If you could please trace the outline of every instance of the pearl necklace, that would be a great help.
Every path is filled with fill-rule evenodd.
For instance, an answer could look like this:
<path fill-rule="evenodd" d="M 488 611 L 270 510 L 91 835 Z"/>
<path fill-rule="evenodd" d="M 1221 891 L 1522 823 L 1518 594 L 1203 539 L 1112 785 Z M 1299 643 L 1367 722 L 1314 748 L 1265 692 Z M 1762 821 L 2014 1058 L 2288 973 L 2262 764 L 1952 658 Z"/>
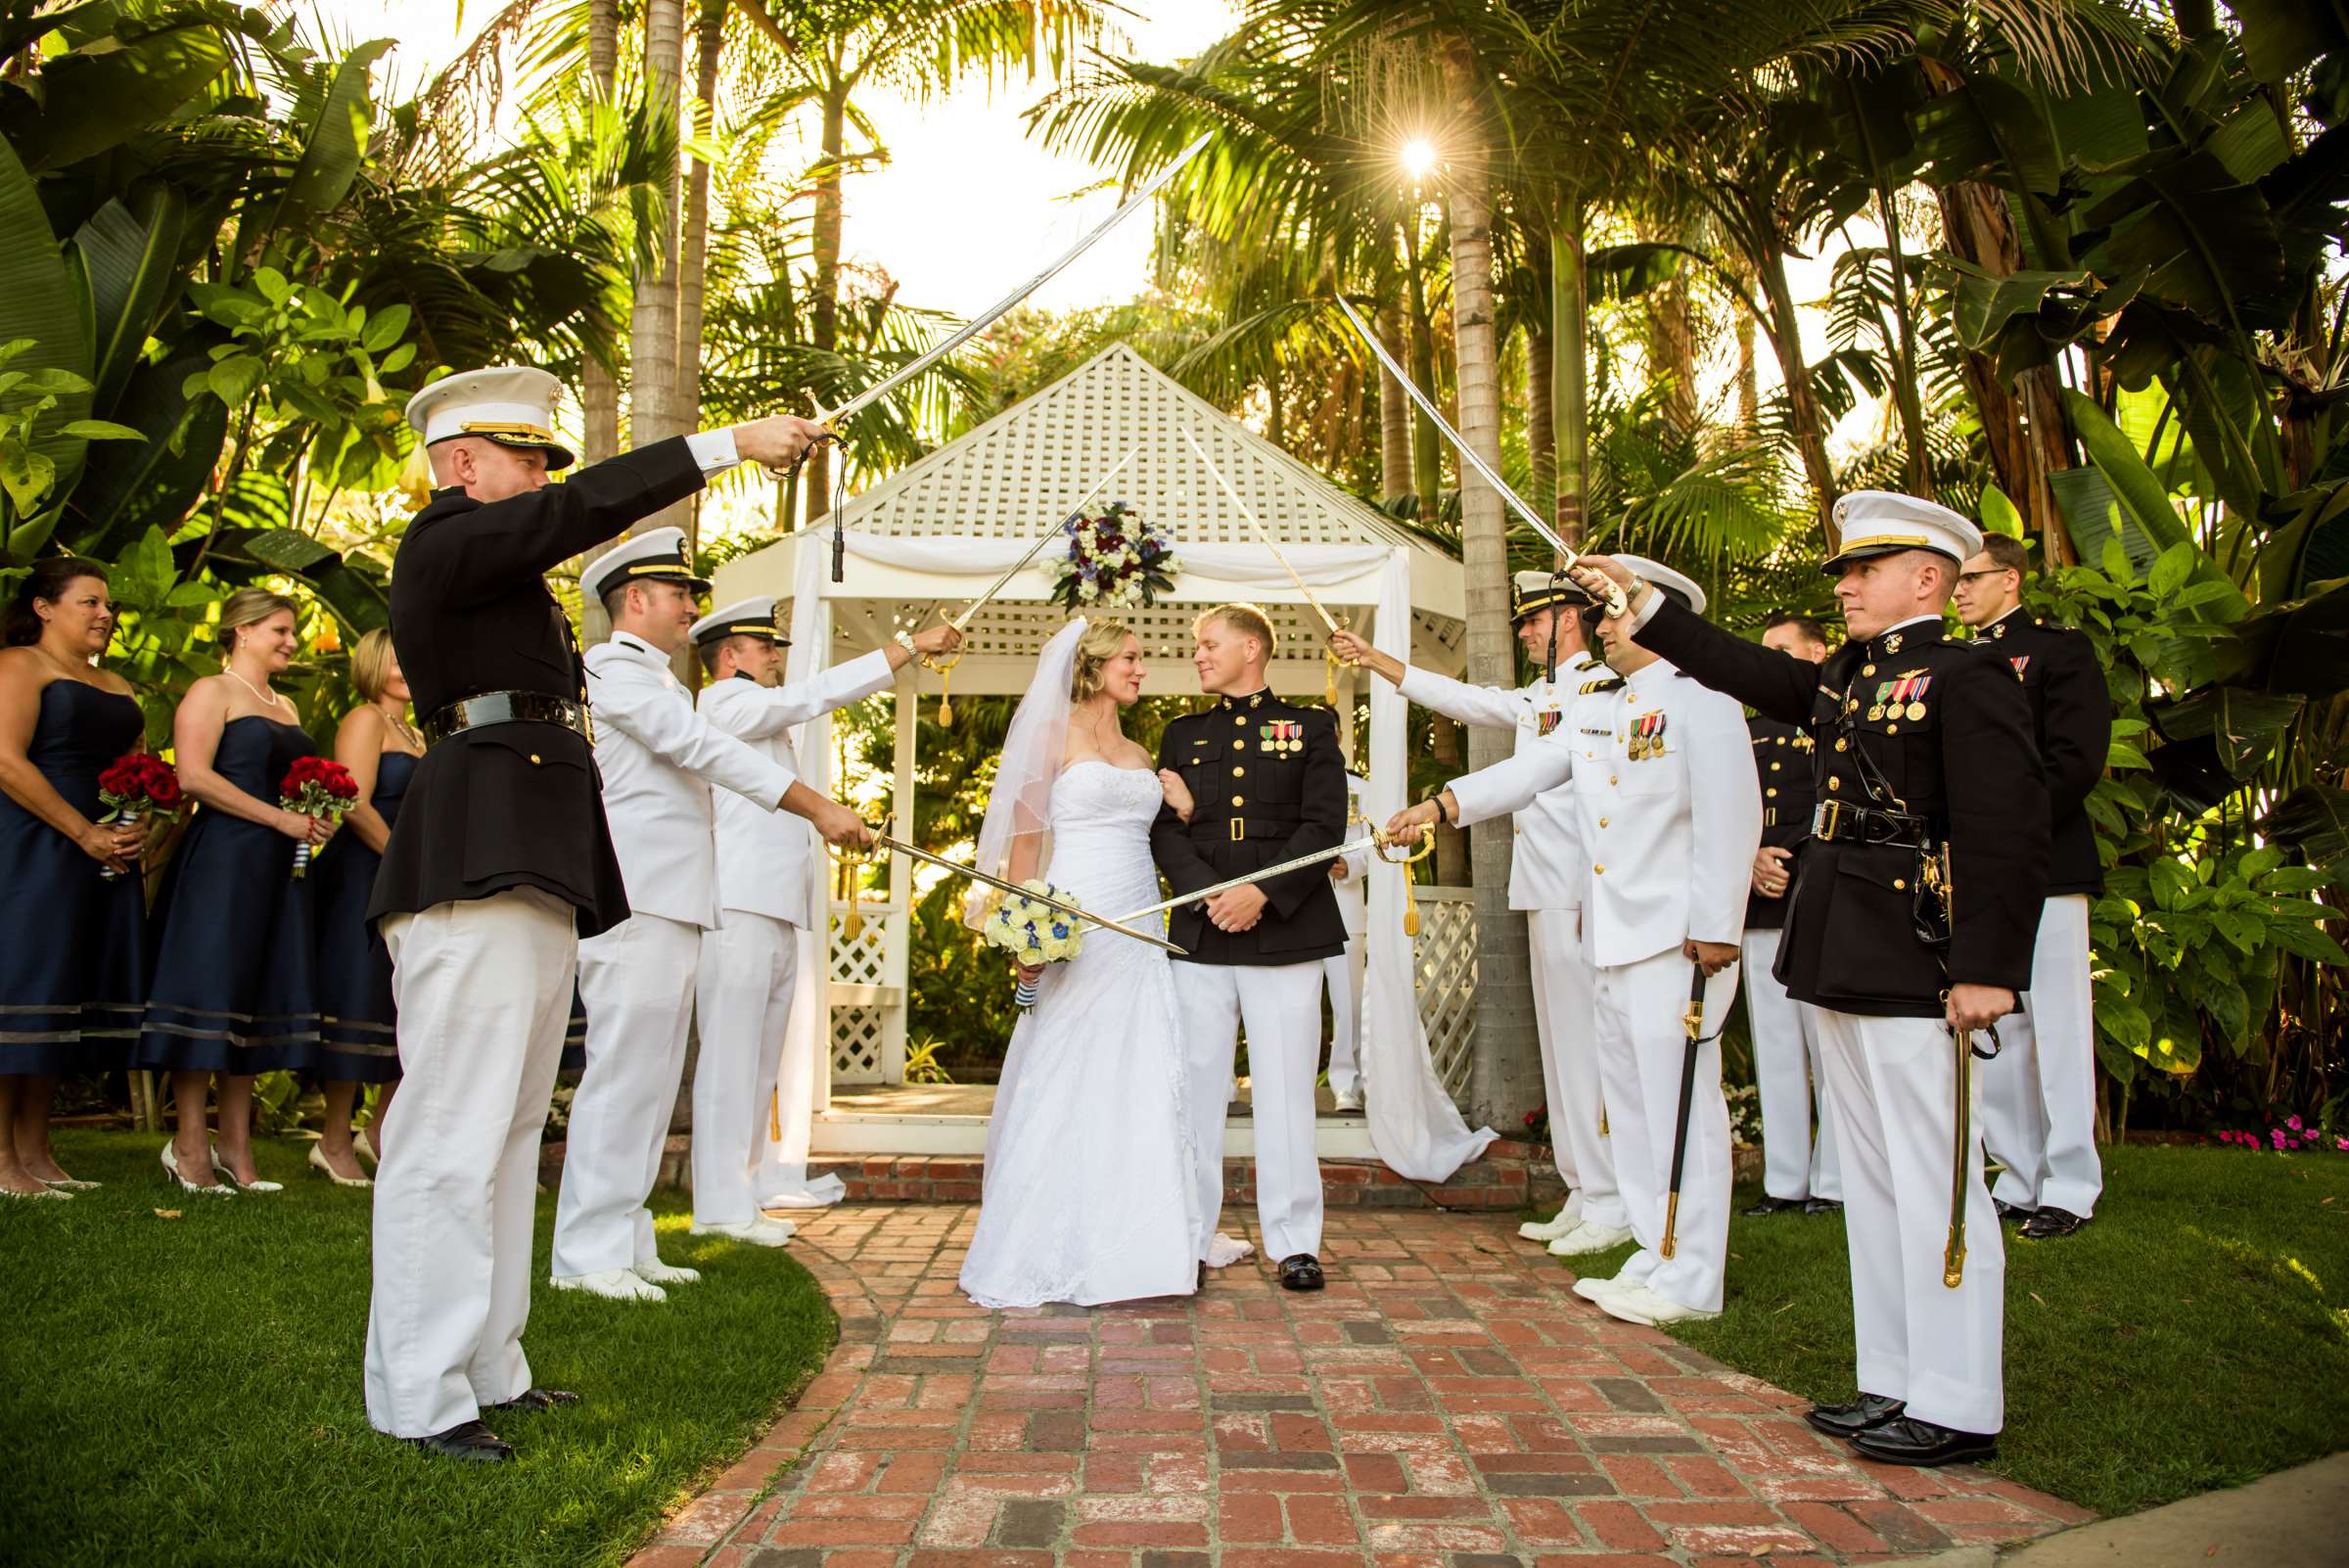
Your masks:
<path fill-rule="evenodd" d="M 267 708 L 274 710 L 287 706 L 285 700 L 273 691 L 256 686 L 237 672 L 232 666 L 223 666 L 225 672 L 242 685 Z"/>

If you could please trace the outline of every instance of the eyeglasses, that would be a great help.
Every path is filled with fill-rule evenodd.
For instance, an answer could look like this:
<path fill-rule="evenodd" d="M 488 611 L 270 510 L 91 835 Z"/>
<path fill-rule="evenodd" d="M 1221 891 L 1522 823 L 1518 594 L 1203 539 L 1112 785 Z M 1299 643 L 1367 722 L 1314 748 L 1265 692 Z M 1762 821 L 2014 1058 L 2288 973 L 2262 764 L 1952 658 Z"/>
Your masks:
<path fill-rule="evenodd" d="M 1958 584 L 1964 585 L 1982 578 L 1997 576 L 2015 570 L 2011 568 L 1995 568 L 1967 573 L 1960 573 L 1956 580 Z"/>

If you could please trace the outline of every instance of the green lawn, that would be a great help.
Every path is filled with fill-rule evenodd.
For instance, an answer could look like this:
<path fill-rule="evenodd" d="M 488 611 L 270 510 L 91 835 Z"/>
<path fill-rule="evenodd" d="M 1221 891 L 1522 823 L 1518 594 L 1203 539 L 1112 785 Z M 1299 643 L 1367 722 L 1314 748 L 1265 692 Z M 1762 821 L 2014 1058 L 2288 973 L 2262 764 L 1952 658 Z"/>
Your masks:
<path fill-rule="evenodd" d="M 621 1563 L 667 1508 L 739 1455 L 821 1363 L 837 1328 L 819 1288 L 787 1253 L 687 1235 L 678 1194 L 659 1195 L 664 1257 L 706 1271 L 661 1307 L 631 1307 L 544 1288 L 554 1197 L 539 1202 L 536 1290 L 528 1343 L 538 1381 L 583 1394 L 580 1407 L 496 1420 L 521 1456 L 506 1467 L 437 1462 L 367 1428 L 359 1372 L 369 1285 L 368 1193 L 334 1188 L 301 1165 L 302 1144 L 273 1141 L 260 1150 L 261 1171 L 289 1190 L 218 1202 L 166 1187 L 153 1135 L 75 1132 L 58 1138 L 67 1168 L 107 1185 L 69 1204 L 0 1204 L 0 1270 L 10 1301 L 0 1339 L 0 1430 L 6 1433 L 0 1561 L 44 1565 L 581 1565 Z"/>
<path fill-rule="evenodd" d="M 2250 1479 L 2349 1447 L 2349 1156 L 2254 1154 L 2213 1147 L 2128 1147 L 2104 1150 L 2106 1184 L 2095 1222 L 2063 1241 L 2024 1242 L 2006 1227 L 2006 1426 L 1994 1471 L 2105 1514 L 2128 1512 Z M 1675 1325 L 1674 1336 L 1736 1368 L 1812 1399 L 1844 1401 L 1854 1394 L 1849 1265 L 1841 1217 L 1779 1216 L 1732 1222 L 1727 1308 L 1718 1321 Z M 1592 1260 L 1592 1272 L 1612 1272 L 1630 1248 Z M 1739 1208 L 1759 1194 L 1740 1189 Z"/>

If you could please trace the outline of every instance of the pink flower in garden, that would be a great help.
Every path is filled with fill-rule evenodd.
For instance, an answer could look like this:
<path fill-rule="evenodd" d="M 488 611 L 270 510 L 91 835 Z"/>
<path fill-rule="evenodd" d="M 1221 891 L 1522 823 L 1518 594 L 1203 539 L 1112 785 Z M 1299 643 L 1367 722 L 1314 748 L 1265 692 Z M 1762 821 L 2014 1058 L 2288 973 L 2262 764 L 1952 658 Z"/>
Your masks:
<path fill-rule="evenodd" d="M 2296 1115 L 2287 1120 L 2286 1127 L 2296 1132 L 2302 1130 L 2302 1120 Z"/>
<path fill-rule="evenodd" d="M 2276 1148 L 2280 1149 L 2284 1146 L 2285 1138 L 2283 1130 L 2271 1129 L 2271 1141 Z"/>

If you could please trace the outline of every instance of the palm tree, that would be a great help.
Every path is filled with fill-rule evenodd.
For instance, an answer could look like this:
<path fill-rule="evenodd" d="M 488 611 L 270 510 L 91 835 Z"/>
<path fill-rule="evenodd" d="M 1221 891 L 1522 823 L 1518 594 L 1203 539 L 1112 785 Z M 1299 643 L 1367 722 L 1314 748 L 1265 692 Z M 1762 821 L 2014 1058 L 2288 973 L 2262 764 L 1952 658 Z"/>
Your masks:
<path fill-rule="evenodd" d="M 991 85 L 1015 71 L 1031 78 L 1041 72 L 1059 80 L 1072 66 L 1078 48 L 1097 39 L 1114 8 L 1095 0 L 845 0 L 825 5 L 778 9 L 761 0 L 735 0 L 748 19 L 805 73 L 819 111 L 820 157 L 815 170 L 812 293 L 808 301 L 812 346 L 820 359 L 840 350 L 843 185 L 850 168 L 880 151 L 852 154 L 847 143 L 852 120 L 864 138 L 877 141 L 875 129 L 858 112 L 855 98 L 870 86 L 922 96 L 945 90 L 976 70 Z M 832 453 L 820 445 L 810 453 L 804 472 L 809 522 L 829 510 Z"/>
<path fill-rule="evenodd" d="M 629 426 L 631 445 L 640 446 L 682 433 L 676 396 L 678 366 L 679 168 L 673 145 L 656 176 L 657 200 L 647 217 L 652 228 L 648 261 L 636 277 L 630 317 Z M 643 88 L 651 115 L 668 125 L 681 126 L 679 79 L 683 61 L 683 21 L 681 0 L 645 0 Z M 675 525 L 685 516 L 685 503 L 678 503 L 644 521 L 639 528 Z"/>

